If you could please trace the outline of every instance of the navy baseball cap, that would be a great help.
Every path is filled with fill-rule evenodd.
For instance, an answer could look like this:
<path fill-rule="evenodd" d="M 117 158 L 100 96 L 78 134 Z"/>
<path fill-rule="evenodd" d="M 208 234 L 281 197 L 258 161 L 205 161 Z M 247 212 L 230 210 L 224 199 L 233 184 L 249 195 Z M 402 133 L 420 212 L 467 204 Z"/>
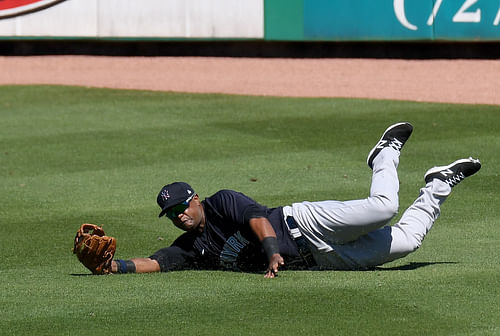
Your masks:
<path fill-rule="evenodd" d="M 175 182 L 164 186 L 159 193 L 157 197 L 157 202 L 162 210 L 159 215 L 160 218 L 165 214 L 168 209 L 174 206 L 191 200 L 195 194 L 194 190 L 192 189 L 190 185 L 184 182 Z"/>

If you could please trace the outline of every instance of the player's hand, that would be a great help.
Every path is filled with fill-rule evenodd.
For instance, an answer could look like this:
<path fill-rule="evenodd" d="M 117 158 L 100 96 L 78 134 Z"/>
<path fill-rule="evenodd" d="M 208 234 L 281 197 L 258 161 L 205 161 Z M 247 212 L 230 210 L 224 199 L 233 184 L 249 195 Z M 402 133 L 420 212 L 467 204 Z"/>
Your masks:
<path fill-rule="evenodd" d="M 278 276 L 278 269 L 279 267 L 284 265 L 284 260 L 281 256 L 281 255 L 277 253 L 273 255 L 272 255 L 268 268 L 265 274 L 265 278 L 274 278 Z"/>

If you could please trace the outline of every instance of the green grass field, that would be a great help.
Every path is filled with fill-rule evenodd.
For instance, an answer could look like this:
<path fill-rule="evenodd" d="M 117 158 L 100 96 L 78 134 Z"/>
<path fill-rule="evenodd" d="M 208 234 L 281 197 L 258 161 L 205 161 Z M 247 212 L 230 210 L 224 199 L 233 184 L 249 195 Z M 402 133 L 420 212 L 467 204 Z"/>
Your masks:
<path fill-rule="evenodd" d="M 0 335 L 392 335 L 500 335 L 500 215 L 498 199 L 500 187 L 500 106 L 455 105 L 354 99 L 313 99 L 184 94 L 47 86 L 1 86 L 0 91 L 1 142 L 0 161 L 0 229 Z M 400 168 L 400 213 L 417 197 L 426 169 L 472 155 L 481 159 L 483 170 L 457 187 L 442 208 L 442 215 L 418 252 L 370 272 L 281 272 L 277 279 L 265 279 L 260 274 L 190 271 L 173 273 L 91 276 L 71 252 L 74 235 L 81 222 L 97 223 L 118 240 L 117 256 L 124 259 L 147 256 L 167 245 L 182 232 L 165 219 L 158 219 L 157 193 L 165 183 L 180 180 L 188 181 L 203 198 L 223 188 L 240 190 L 267 206 L 285 205 L 295 201 L 362 198 L 368 195 L 371 170 L 365 165 L 366 155 L 390 123 L 406 120 L 416 127 L 402 154 Z"/>

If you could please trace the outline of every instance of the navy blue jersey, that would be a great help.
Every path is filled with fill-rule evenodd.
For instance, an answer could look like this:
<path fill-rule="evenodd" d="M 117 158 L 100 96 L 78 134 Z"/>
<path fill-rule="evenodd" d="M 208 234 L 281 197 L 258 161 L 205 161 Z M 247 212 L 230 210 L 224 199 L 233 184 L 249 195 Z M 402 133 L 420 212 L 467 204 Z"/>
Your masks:
<path fill-rule="evenodd" d="M 162 271 L 168 271 L 184 269 L 223 269 L 239 271 L 255 271 L 266 270 L 268 262 L 267 258 L 258 239 L 251 229 L 249 223 L 250 219 L 264 217 L 268 218 L 277 236 L 281 255 L 285 260 L 285 265 L 300 267 L 301 263 L 296 244 L 290 236 L 283 217 L 282 207 L 273 208 L 271 209 L 258 203 L 244 194 L 230 190 L 221 190 L 201 202 L 205 213 L 205 226 L 203 232 L 187 232 L 183 234 L 169 247 L 161 249 L 150 257 L 158 261 Z"/>

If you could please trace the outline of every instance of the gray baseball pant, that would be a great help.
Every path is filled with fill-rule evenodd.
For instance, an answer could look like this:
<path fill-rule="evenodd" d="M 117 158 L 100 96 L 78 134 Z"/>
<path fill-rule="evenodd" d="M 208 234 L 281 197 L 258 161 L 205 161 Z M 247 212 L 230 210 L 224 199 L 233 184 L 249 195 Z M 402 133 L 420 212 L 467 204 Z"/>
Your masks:
<path fill-rule="evenodd" d="M 404 213 L 399 221 L 392 226 L 388 225 L 391 220 L 397 213 L 399 205 L 398 197 L 399 187 L 397 168 L 399 161 L 399 152 L 391 148 L 384 148 L 373 161 L 373 172 L 369 198 L 360 200 L 340 201 L 299 202 L 283 208 L 284 216 L 292 215 L 297 223 L 300 231 L 306 238 L 310 244 L 314 257 L 320 269 L 369 269 L 405 256 L 419 248 L 424 238 L 440 214 L 440 206 L 451 192 L 451 187 L 442 181 L 434 180 L 420 190 L 420 195 Z"/>

